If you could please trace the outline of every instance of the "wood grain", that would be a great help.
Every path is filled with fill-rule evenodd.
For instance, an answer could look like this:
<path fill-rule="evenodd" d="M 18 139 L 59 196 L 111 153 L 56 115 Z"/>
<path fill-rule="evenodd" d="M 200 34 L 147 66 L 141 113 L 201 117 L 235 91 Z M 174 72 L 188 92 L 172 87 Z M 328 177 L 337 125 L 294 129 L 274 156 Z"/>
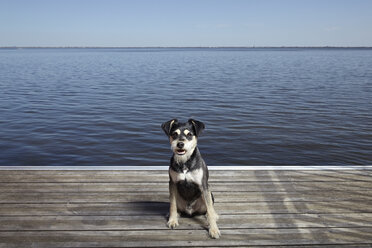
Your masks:
<path fill-rule="evenodd" d="M 372 170 L 322 171 L 210 171 L 210 186 L 216 199 L 215 207 L 220 216 L 219 225 L 222 235 L 221 240 L 212 240 L 207 235 L 205 217 L 181 218 L 179 228 L 170 231 L 166 226 L 166 217 L 168 210 L 168 171 L 12 171 L 1 171 L 0 182 L 0 247 L 175 247 L 185 246 L 190 247 L 295 246 L 314 247 L 371 247 L 372 241 Z"/>

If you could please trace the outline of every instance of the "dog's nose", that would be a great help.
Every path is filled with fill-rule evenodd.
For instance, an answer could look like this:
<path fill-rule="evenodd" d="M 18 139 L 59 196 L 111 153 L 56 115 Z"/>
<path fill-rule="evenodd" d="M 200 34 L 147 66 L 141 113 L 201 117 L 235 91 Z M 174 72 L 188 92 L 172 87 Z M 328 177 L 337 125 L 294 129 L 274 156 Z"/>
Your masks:
<path fill-rule="evenodd" d="M 184 143 L 183 142 L 179 142 L 178 144 L 177 142 L 177 147 L 181 149 L 184 147 Z"/>

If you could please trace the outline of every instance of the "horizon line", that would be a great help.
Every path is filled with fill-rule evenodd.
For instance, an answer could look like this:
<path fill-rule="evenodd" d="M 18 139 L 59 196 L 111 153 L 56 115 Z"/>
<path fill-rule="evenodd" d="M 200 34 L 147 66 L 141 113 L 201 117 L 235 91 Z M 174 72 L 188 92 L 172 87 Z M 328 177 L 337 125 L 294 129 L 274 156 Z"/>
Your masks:
<path fill-rule="evenodd" d="M 247 48 L 252 49 L 259 48 L 257 49 L 268 48 L 352 48 L 367 49 L 371 49 L 372 46 L 0 46 L 0 49 L 39 49 L 43 48 L 47 49 L 58 48 L 73 49 L 71 48 L 88 49 L 96 49 L 100 48 L 105 49 L 145 49 L 154 48 L 169 49 L 202 48 L 204 49 L 207 48 L 213 49 L 218 48 L 238 49 Z"/>

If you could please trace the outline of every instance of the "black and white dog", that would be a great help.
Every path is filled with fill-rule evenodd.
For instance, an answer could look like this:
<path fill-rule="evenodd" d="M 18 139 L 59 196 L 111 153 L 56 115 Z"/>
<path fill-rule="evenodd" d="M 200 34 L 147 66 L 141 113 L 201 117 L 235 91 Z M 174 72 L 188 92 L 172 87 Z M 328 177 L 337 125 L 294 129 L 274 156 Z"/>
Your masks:
<path fill-rule="evenodd" d="M 186 123 L 179 123 L 176 118 L 162 124 L 162 128 L 169 138 L 173 155 L 171 159 L 169 170 L 170 182 L 169 180 L 170 206 L 169 219 L 167 224 L 169 228 L 174 228 L 178 226 L 178 213 L 186 214 L 190 216 L 201 214 L 206 214 L 209 225 L 209 233 L 212 238 L 220 238 L 220 232 L 216 223 L 218 216 L 215 211 L 213 205 L 214 201 L 212 193 L 208 190 L 208 169 L 197 147 L 197 139 L 206 126 L 202 122 L 191 119 Z"/>

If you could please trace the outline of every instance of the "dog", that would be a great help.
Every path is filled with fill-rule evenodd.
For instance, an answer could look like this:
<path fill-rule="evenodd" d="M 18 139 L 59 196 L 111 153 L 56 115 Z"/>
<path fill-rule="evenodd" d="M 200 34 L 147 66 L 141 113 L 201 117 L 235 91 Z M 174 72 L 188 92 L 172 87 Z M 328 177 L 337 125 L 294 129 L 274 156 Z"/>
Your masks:
<path fill-rule="evenodd" d="M 169 183 L 170 203 L 169 218 L 167 224 L 169 228 L 174 229 L 179 225 L 178 220 L 179 214 L 191 216 L 205 214 L 209 225 L 209 234 L 211 238 L 219 239 L 221 235 L 217 224 L 218 216 L 214 208 L 214 198 L 208 187 L 208 169 L 206 164 L 203 159 L 197 146 L 197 139 L 205 128 L 205 125 L 201 122 L 190 118 L 187 123 L 180 123 L 177 119 L 173 119 L 162 124 L 161 126 L 167 136 L 168 136 L 173 154 L 171 158 L 169 169 L 169 175 L 170 179 Z"/>

